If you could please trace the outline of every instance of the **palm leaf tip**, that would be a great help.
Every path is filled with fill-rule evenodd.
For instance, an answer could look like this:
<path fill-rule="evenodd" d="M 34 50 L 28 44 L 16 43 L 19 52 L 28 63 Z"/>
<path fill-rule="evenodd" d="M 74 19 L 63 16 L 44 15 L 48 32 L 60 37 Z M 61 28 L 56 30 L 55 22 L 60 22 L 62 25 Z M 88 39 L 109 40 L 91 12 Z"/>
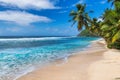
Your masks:
<path fill-rule="evenodd" d="M 113 44 L 116 40 L 120 39 L 120 30 L 113 36 L 112 41 Z"/>
<path fill-rule="evenodd" d="M 76 7 L 78 10 L 79 11 L 80 10 L 84 11 L 85 7 L 86 9 L 86 4 L 77 4 Z"/>
<path fill-rule="evenodd" d="M 69 15 L 72 16 L 74 16 L 78 14 L 76 12 L 72 10 Z"/>

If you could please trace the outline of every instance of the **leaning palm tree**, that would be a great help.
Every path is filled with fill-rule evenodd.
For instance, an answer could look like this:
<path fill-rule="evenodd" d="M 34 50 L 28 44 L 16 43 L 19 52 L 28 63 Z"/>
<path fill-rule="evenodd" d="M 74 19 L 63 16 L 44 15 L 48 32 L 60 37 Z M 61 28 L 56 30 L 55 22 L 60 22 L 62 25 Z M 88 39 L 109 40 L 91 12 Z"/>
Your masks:
<path fill-rule="evenodd" d="M 111 1 L 115 1 L 113 2 L 112 2 L 114 6 L 114 8 L 112 9 L 106 9 L 103 15 L 103 22 L 101 28 L 102 37 L 106 40 L 107 43 L 109 48 L 116 48 L 120 49 L 120 14 L 119 16 L 120 12 L 120 1 L 118 0 L 108 0 Z"/>
<path fill-rule="evenodd" d="M 72 26 L 76 23 L 78 23 L 78 30 L 82 30 L 84 28 L 94 34 L 96 34 L 104 38 L 107 43 L 107 44 L 109 48 L 113 48 L 120 49 L 120 14 L 119 16 L 120 12 L 120 0 L 107 0 L 110 1 L 114 1 L 112 2 L 114 5 L 115 6 L 111 9 L 106 9 L 103 15 L 103 20 L 104 21 L 100 22 L 96 19 L 95 18 L 91 19 L 90 18 L 88 14 L 88 11 L 87 13 L 85 9 L 86 7 L 85 3 L 84 5 L 80 4 L 76 5 L 77 9 L 77 11 L 71 11 L 70 16 L 72 16 L 73 25 Z"/>
<path fill-rule="evenodd" d="M 76 22 L 77 24 L 78 28 L 77 26 L 78 30 L 82 30 L 84 27 L 85 31 L 86 31 L 92 35 L 95 36 L 93 35 L 97 36 L 101 34 L 98 33 L 100 32 L 100 28 L 98 28 L 100 23 L 96 18 L 91 19 L 88 14 L 88 13 L 92 13 L 93 11 L 86 12 L 85 7 L 86 9 L 86 5 L 85 4 L 81 5 L 83 4 L 78 4 L 77 6 L 76 4 L 77 10 L 77 11 L 72 10 L 70 14 L 71 17 L 72 15 L 72 20 L 69 21 L 73 21 L 73 23 L 72 27 Z"/>
<path fill-rule="evenodd" d="M 82 30 L 84 26 L 87 30 L 89 27 L 89 22 L 91 22 L 90 18 L 89 18 L 88 14 L 85 10 L 86 6 L 84 3 L 84 5 L 80 4 L 77 4 L 76 7 L 77 7 L 77 11 L 72 10 L 70 14 L 71 17 L 72 15 L 72 19 L 69 21 L 73 21 L 73 25 L 72 26 L 76 23 L 78 24 L 78 30 Z M 91 12 L 92 12 L 92 11 L 91 10 Z"/>

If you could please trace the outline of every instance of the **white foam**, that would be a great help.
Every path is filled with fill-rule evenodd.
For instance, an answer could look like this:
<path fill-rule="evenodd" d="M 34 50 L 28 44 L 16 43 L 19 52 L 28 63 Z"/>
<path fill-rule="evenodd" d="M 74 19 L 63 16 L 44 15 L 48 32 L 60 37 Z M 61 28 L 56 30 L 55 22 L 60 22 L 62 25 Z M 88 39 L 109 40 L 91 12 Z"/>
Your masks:
<path fill-rule="evenodd" d="M 35 70 L 35 68 L 33 67 L 28 68 L 30 69 L 25 70 L 25 71 L 20 73 L 17 75 L 16 76 L 13 80 L 16 80 L 21 77 Z"/>
<path fill-rule="evenodd" d="M 70 37 L 46 37 L 42 38 L 11 38 L 3 39 L 5 38 L 2 39 L 1 37 L 0 41 L 27 41 L 40 40 L 52 40 L 57 39 L 68 38 L 72 38 Z"/>

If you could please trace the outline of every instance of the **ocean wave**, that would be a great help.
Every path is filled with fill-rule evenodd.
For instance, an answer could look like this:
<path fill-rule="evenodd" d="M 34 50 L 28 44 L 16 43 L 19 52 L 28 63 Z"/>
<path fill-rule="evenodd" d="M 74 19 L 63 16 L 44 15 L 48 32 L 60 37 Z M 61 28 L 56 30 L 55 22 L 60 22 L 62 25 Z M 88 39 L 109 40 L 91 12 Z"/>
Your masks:
<path fill-rule="evenodd" d="M 43 38 L 0 38 L 0 41 L 27 41 L 40 40 L 52 40 L 57 39 L 68 38 L 66 37 L 45 37 Z"/>
<path fill-rule="evenodd" d="M 27 73 L 33 69 L 34 67 L 35 69 L 37 65 L 42 66 L 46 64 L 47 63 L 54 61 L 58 59 L 63 59 L 67 60 L 67 57 L 71 55 L 77 51 L 79 51 L 88 46 L 92 40 L 96 40 L 93 38 L 86 38 L 64 37 L 50 37 L 52 38 L 47 37 L 45 38 L 25 38 L 17 39 L 19 38 L 13 39 L 3 39 L 3 42 L 1 39 L 0 48 L 0 80 L 13 80 L 13 78 L 18 77 Z M 12 76 L 15 75 L 15 77 Z M 32 69 L 31 68 L 32 66 Z M 9 78 L 11 79 L 8 79 Z"/>

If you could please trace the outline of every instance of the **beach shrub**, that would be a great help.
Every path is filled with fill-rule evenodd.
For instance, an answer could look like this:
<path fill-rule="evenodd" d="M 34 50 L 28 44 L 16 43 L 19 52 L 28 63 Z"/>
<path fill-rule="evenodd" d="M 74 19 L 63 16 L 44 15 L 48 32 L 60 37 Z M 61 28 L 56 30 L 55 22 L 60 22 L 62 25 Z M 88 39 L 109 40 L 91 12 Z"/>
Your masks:
<path fill-rule="evenodd" d="M 116 41 L 116 42 L 108 44 L 108 48 L 113 49 L 120 49 L 120 41 Z"/>

